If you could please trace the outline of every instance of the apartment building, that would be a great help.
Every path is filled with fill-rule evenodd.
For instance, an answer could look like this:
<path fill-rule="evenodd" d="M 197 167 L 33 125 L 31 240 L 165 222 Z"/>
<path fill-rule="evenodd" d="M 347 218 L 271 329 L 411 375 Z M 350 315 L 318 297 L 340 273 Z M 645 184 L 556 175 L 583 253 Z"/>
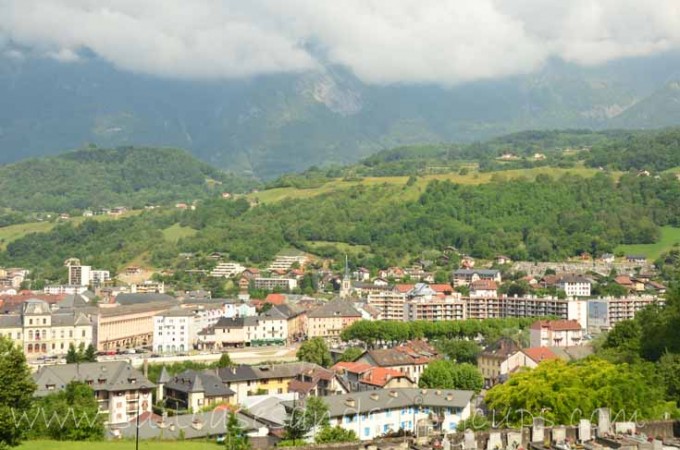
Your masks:
<path fill-rule="evenodd" d="M 472 283 L 479 280 L 486 280 L 493 281 L 500 284 L 502 280 L 500 271 L 492 269 L 482 269 L 478 270 L 472 269 L 459 269 L 454 271 L 452 275 L 454 287 L 464 286 L 468 286 Z"/>
<path fill-rule="evenodd" d="M 192 311 L 180 308 L 176 308 L 156 315 L 153 319 L 153 349 L 159 353 L 167 353 L 184 352 L 193 349 L 193 345 L 196 331 L 193 326 L 195 315 Z"/>
<path fill-rule="evenodd" d="M 270 271 L 288 271 L 296 264 L 302 268 L 307 264 L 308 260 L 307 256 L 303 254 L 277 255 L 275 259 L 271 264 L 268 269 Z"/>
<path fill-rule="evenodd" d="M 429 321 L 452 320 L 463 320 L 467 318 L 467 303 L 463 300 L 459 298 L 447 297 L 443 298 L 435 297 L 430 299 L 416 298 L 407 301 L 404 305 L 404 320 L 412 321 L 419 320 Z"/>
<path fill-rule="evenodd" d="M 587 313 L 588 319 L 588 324 L 587 329 L 592 332 L 597 332 L 610 330 L 620 321 L 632 319 L 642 309 L 652 304 L 662 305 L 666 303 L 663 298 L 651 295 L 632 295 L 621 298 L 606 298 L 590 299 L 587 303 L 588 309 Z"/>
<path fill-rule="evenodd" d="M 339 299 L 335 299 L 307 313 L 307 335 L 309 338 L 320 337 L 331 339 L 338 339 L 341 331 L 355 322 L 362 319 L 361 313 L 356 310 L 349 301 Z"/>
<path fill-rule="evenodd" d="M 531 347 L 569 347 L 583 344 L 583 328 L 577 320 L 540 320 L 533 323 L 530 328 L 530 341 Z"/>
<path fill-rule="evenodd" d="M 382 320 L 397 321 L 401 321 L 405 320 L 405 312 L 406 294 L 398 292 L 382 291 L 383 292 L 371 293 L 367 296 L 367 303 L 380 311 Z"/>
<path fill-rule="evenodd" d="M 298 280 L 294 278 L 269 278 L 259 277 L 252 280 L 254 289 L 270 290 L 279 289 L 286 291 L 291 291 L 298 287 Z"/>
<path fill-rule="evenodd" d="M 210 277 L 223 278 L 231 278 L 239 275 L 245 271 L 246 267 L 234 262 L 229 262 L 225 263 L 219 263 L 210 273 Z"/>
<path fill-rule="evenodd" d="M 151 348 L 153 342 L 154 328 L 154 317 L 159 314 L 164 313 L 177 306 L 177 301 L 169 297 L 169 300 L 162 300 L 145 302 L 141 301 L 123 305 L 101 305 L 97 327 L 97 349 L 101 351 L 112 351 L 130 348 L 146 347 Z M 124 295 L 129 296 L 121 293 L 118 298 Z"/>
<path fill-rule="evenodd" d="M 592 284 L 590 280 L 582 276 L 572 275 L 568 275 L 559 279 L 558 284 L 558 288 L 564 291 L 568 297 L 589 297 L 591 294 L 591 286 Z"/>

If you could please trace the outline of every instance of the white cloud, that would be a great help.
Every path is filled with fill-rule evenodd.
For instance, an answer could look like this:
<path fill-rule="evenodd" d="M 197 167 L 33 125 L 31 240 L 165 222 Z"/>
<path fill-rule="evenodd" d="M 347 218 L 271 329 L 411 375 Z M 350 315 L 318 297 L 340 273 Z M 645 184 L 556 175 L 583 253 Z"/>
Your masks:
<path fill-rule="evenodd" d="M 316 70 L 328 63 L 346 66 L 366 83 L 429 83 L 446 84 L 532 72 L 552 56 L 580 64 L 597 64 L 623 57 L 648 55 L 680 47 L 680 2 L 674 0 L 459 0 L 122 0 L 0 0 L 0 38 L 64 61 L 74 61 L 85 47 L 123 69 L 162 76 L 185 78 L 232 78 L 274 73 Z"/>

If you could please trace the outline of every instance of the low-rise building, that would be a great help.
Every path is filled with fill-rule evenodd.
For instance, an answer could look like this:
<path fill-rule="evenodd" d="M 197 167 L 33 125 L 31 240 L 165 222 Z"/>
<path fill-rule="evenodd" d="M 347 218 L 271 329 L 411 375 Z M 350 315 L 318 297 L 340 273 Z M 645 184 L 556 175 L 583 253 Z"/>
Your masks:
<path fill-rule="evenodd" d="M 92 388 L 99 407 L 99 413 L 105 415 L 107 423 L 114 424 L 127 423 L 138 415 L 152 412 L 152 390 L 156 387 L 140 371 L 132 367 L 128 362 L 120 361 L 41 366 L 34 375 L 34 379 L 37 386 L 34 396 L 41 397 L 62 390 L 72 381 L 79 381 L 88 385 Z"/>
<path fill-rule="evenodd" d="M 479 280 L 486 280 L 493 281 L 497 283 L 501 283 L 501 273 L 499 270 L 491 269 L 481 269 L 477 270 L 471 269 L 459 269 L 454 271 L 452 275 L 454 287 L 464 286 L 468 286 L 472 283 Z"/>
<path fill-rule="evenodd" d="M 432 346 L 424 341 L 417 340 L 415 341 L 409 341 L 404 344 L 388 349 L 376 349 L 366 351 L 356 362 L 378 367 L 394 369 L 406 375 L 417 384 L 421 375 L 430 362 L 441 358 L 437 350 Z"/>
<path fill-rule="evenodd" d="M 341 331 L 353 323 L 361 319 L 361 315 L 348 300 L 335 299 L 307 313 L 307 335 L 309 338 L 320 337 L 331 339 L 338 339 Z"/>
<path fill-rule="evenodd" d="M 233 399 L 235 393 L 223 384 L 221 378 L 217 375 L 216 371 L 203 371 L 187 370 L 177 375 L 173 376 L 168 379 L 159 379 L 159 384 L 163 383 L 163 398 L 156 401 L 163 401 L 167 407 L 177 410 L 188 410 L 192 412 L 198 412 L 203 408 L 222 403 L 229 402 Z"/>
<path fill-rule="evenodd" d="M 418 437 L 433 434 L 451 433 L 455 431 L 458 423 L 470 417 L 474 392 L 470 391 L 403 388 L 376 390 L 324 397 L 324 401 L 328 406 L 330 425 L 353 431 L 362 441 L 374 439 L 401 430 L 415 433 Z M 295 408 L 304 408 L 304 404 L 295 402 L 284 402 L 287 411 L 291 412 Z"/>
<path fill-rule="evenodd" d="M 531 347 L 547 347 L 551 346 L 560 347 L 568 347 L 583 344 L 583 329 L 580 323 L 575 320 L 540 320 L 533 323 L 530 328 L 530 341 Z"/>
<path fill-rule="evenodd" d="M 478 280 L 470 283 L 470 290 L 469 294 L 470 298 L 494 298 L 498 296 L 497 291 L 498 287 L 496 282 L 492 280 Z"/>
<path fill-rule="evenodd" d="M 498 341 L 486 347 L 482 353 L 478 356 L 477 364 L 484 380 L 484 385 L 486 389 L 498 383 L 506 380 L 511 372 L 522 366 L 523 360 L 520 354 L 520 348 L 515 342 L 508 338 L 503 338 Z"/>
<path fill-rule="evenodd" d="M 568 275 L 559 279 L 558 283 L 558 287 L 566 293 L 567 297 L 589 297 L 591 294 L 591 281 L 583 276 L 572 275 Z"/>
<path fill-rule="evenodd" d="M 294 278 L 267 278 L 259 277 L 252 280 L 254 288 L 257 289 L 268 290 L 281 289 L 285 291 L 291 291 L 298 287 L 298 280 Z"/>
<path fill-rule="evenodd" d="M 336 364 L 332 368 L 343 383 L 352 392 L 381 389 L 404 388 L 414 388 L 418 386 L 408 375 L 396 369 L 372 366 L 368 364 L 359 362 L 341 362 Z"/>
<path fill-rule="evenodd" d="M 176 308 L 156 315 L 153 320 L 153 347 L 156 352 L 161 353 L 165 353 L 184 352 L 193 349 L 193 343 L 195 339 L 193 325 L 192 327 L 195 314 L 191 311 L 180 308 Z"/>

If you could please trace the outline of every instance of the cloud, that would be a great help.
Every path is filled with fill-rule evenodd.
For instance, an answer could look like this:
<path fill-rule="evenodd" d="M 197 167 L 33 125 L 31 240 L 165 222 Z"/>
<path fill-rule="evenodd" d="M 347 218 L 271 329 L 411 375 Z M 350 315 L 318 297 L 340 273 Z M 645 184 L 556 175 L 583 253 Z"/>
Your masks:
<path fill-rule="evenodd" d="M 532 72 L 553 57 L 580 64 L 598 64 L 624 57 L 650 55 L 680 47 L 680 3 L 673 0 L 492 0 L 247 0 L 0 0 L 0 43 L 5 40 L 63 61 L 76 60 L 81 49 L 88 49 L 122 69 L 166 77 L 206 79 L 239 78 L 268 74 L 322 70 L 326 64 L 344 65 L 367 83 L 433 83 L 445 85 Z"/>

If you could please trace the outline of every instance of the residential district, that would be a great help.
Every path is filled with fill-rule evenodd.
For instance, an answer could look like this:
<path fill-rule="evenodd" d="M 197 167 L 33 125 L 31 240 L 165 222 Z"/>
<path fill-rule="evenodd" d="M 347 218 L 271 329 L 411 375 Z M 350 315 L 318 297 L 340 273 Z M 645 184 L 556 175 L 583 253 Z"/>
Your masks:
<path fill-rule="evenodd" d="M 450 272 L 443 283 L 423 266 L 404 268 L 392 267 L 374 272 L 361 268 L 334 272 L 321 268 L 312 269 L 318 283 L 314 292 L 293 294 L 310 268 L 307 254 L 282 255 L 264 270 L 221 261 L 219 254 L 209 276 L 231 280 L 242 291 L 232 298 L 214 298 L 209 291 L 178 291 L 135 267 L 127 267 L 116 279 L 73 258 L 66 261 L 68 284 L 48 285 L 38 292 L 20 289 L 31 270 L 16 267 L 0 270 L 0 334 L 13 340 L 24 352 L 37 381 L 37 397 L 61 390 L 71 381 L 81 381 L 92 387 L 111 440 L 138 436 L 142 439 L 218 437 L 224 433 L 224 423 L 213 419 L 234 410 L 255 447 L 269 448 L 284 437 L 284 429 L 294 410 L 311 397 L 324 397 L 331 424 L 354 432 L 361 442 L 372 442 L 377 448 L 396 436 L 407 436 L 447 448 L 457 445 L 467 449 L 519 448 L 550 436 L 555 443 L 565 442 L 567 434 L 577 440 L 590 443 L 596 435 L 611 440 L 596 445 L 620 449 L 620 445 L 645 447 L 633 432 L 621 437 L 620 432 L 636 425 L 609 421 L 606 410 L 596 426 L 582 421 L 576 429 L 542 427 L 538 422 L 529 430 L 478 435 L 456 432 L 459 424 L 471 418 L 482 398 L 473 391 L 418 388 L 420 378 L 430 363 L 445 358 L 435 346 L 421 338 L 394 343 L 380 341 L 375 345 L 343 341 L 341 332 L 358 321 L 428 322 L 517 318 L 536 318 L 529 328 L 527 346 L 505 337 L 492 342 L 476 339 L 484 348 L 476 361 L 486 389 L 507 380 L 512 373 L 550 359 L 577 360 L 592 354 L 592 339 L 650 304 L 664 304 L 665 285 L 644 257 L 604 255 L 596 261 L 561 263 L 513 263 L 503 256 L 479 269 L 472 258 L 462 257 L 461 267 Z M 169 373 L 164 366 L 154 383 L 149 378 L 149 366 L 180 360 L 216 361 L 225 352 L 236 363 L 226 367 Z M 335 361 L 327 367 L 296 360 L 295 353 L 302 343 L 315 337 L 325 340 Z M 94 347 L 97 361 L 66 364 L 68 349 Z M 604 279 L 616 287 L 618 295 L 592 296 Z M 352 361 L 340 360 L 340 355 L 349 345 L 362 349 Z M 250 298 L 252 289 L 270 291 L 263 299 Z M 514 292 L 502 287 L 519 282 L 528 289 Z M 658 440 L 653 450 L 675 444 Z M 672 429 L 657 431 L 658 436 L 672 437 Z"/>

